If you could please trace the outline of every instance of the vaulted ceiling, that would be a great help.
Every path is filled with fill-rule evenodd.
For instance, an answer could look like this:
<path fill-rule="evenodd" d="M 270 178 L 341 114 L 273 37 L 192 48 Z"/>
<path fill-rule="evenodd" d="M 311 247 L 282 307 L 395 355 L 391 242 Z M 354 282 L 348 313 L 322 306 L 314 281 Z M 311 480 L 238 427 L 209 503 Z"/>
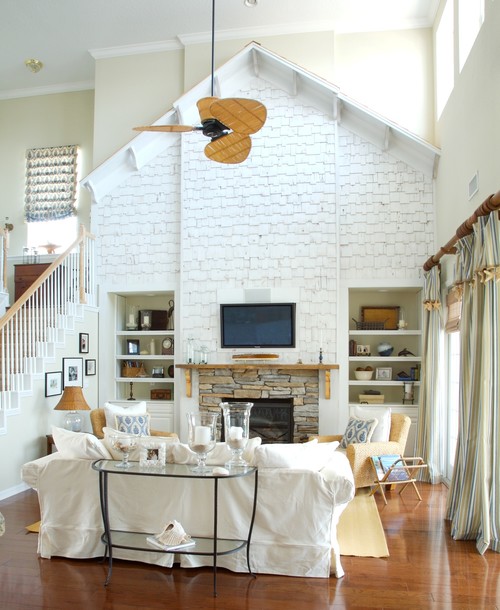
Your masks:
<path fill-rule="evenodd" d="M 207 0 L 65 0 L 2 0 L 0 7 L 0 99 L 93 88 L 95 58 L 178 48 L 195 42 L 208 41 L 210 37 L 212 2 Z M 216 40 L 331 30 L 338 32 L 388 30 L 432 26 L 439 0 L 306 0 L 257 0 L 256 7 L 245 7 L 243 0 L 216 0 Z M 29 72 L 24 63 L 27 58 L 36 58 L 45 65 L 38 73 Z"/>

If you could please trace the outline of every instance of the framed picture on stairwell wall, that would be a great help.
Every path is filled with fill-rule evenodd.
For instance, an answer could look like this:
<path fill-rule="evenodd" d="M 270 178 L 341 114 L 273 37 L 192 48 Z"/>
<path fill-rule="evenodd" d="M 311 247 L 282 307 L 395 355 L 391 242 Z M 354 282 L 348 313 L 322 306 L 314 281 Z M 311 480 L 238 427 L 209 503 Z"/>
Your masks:
<path fill-rule="evenodd" d="M 79 352 L 82 353 L 89 353 L 89 334 L 87 333 L 80 333 L 79 336 Z"/>
<path fill-rule="evenodd" d="M 83 387 L 83 358 L 63 358 L 63 381 L 64 383 L 63 387 L 74 386 L 78 386 Z"/>
<path fill-rule="evenodd" d="M 58 371 L 54 372 L 47 372 L 45 375 L 45 396 L 47 397 L 56 396 L 62 394 L 62 371 Z"/>

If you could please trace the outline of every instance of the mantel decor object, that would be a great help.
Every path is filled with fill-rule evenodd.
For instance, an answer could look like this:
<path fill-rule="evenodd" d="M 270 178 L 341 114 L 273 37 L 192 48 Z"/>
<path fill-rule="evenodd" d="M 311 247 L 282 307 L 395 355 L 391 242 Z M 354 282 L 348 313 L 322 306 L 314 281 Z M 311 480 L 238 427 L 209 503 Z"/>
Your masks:
<path fill-rule="evenodd" d="M 231 471 L 246 471 L 248 464 L 242 457 L 243 452 L 249 440 L 250 426 L 250 413 L 253 406 L 252 402 L 223 402 L 219 404 L 223 413 L 224 423 L 225 441 L 232 453 L 232 459 L 224 465 Z"/>

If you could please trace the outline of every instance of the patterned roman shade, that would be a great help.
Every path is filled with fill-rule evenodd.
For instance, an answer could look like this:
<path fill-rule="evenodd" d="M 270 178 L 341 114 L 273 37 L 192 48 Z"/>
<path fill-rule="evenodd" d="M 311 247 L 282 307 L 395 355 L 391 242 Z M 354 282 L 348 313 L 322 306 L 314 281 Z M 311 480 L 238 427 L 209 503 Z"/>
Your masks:
<path fill-rule="evenodd" d="M 28 149 L 26 153 L 26 180 L 25 203 L 25 218 L 27 222 L 37 222 L 59 220 L 76 214 L 78 145 L 56 147 Z"/>

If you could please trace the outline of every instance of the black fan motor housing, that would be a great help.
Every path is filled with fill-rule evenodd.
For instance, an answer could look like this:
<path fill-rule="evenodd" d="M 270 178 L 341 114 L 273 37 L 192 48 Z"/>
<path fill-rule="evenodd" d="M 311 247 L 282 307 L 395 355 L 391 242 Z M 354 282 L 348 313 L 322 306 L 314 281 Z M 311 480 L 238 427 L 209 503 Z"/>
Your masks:
<path fill-rule="evenodd" d="M 212 139 L 216 139 L 224 135 L 226 135 L 229 130 L 226 126 L 216 119 L 214 118 L 203 121 L 202 126 L 202 131 L 204 135 Z"/>

